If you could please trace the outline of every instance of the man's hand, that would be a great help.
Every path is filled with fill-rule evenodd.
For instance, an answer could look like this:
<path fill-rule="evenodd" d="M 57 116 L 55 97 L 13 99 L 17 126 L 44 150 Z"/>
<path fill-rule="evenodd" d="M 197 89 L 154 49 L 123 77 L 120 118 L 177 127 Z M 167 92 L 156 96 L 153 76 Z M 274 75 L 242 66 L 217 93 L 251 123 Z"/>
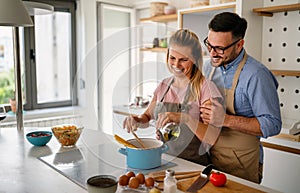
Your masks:
<path fill-rule="evenodd" d="M 218 100 L 211 98 L 211 104 L 205 104 L 200 107 L 201 117 L 204 124 L 208 124 L 213 125 L 219 128 L 223 126 L 223 124 L 225 117 L 226 113 L 224 108 L 223 106 Z"/>

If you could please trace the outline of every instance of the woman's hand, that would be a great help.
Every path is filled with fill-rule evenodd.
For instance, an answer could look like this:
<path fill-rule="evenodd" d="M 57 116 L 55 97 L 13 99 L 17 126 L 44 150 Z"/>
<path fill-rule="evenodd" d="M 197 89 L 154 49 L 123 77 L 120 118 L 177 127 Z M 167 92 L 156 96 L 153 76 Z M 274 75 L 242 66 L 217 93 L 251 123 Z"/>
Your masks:
<path fill-rule="evenodd" d="M 126 117 L 124 121 L 123 122 L 123 128 L 127 130 L 128 134 L 129 133 L 132 131 L 136 131 L 138 127 L 139 128 L 144 128 L 149 126 L 149 123 L 148 122 L 144 123 L 144 118 L 143 120 L 142 116 L 135 115 L 131 115 L 127 117 Z"/>
<path fill-rule="evenodd" d="M 189 115 L 185 113 L 177 112 L 166 112 L 158 114 L 158 118 L 156 122 L 156 128 L 162 128 L 164 126 L 168 123 L 173 122 L 177 124 L 184 123 L 186 123 L 189 118 Z"/>
<path fill-rule="evenodd" d="M 202 115 L 200 115 L 204 124 L 209 124 L 213 125 L 217 127 L 222 127 L 226 113 L 224 108 L 221 103 L 218 102 L 218 100 L 212 98 L 211 100 L 211 104 L 207 103 L 201 106 L 200 110 L 201 114 Z"/>

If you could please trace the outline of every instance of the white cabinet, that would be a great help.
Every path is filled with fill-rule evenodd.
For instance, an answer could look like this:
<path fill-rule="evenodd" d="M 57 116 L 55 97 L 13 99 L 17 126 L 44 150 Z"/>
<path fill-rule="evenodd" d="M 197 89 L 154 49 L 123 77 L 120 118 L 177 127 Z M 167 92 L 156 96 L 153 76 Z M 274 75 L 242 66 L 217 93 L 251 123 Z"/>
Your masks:
<path fill-rule="evenodd" d="M 293 150 L 294 153 L 287 152 L 284 150 L 288 150 L 289 145 L 285 145 L 278 142 L 275 144 L 275 148 L 279 145 L 280 148 L 284 148 L 282 150 L 273 149 L 272 145 L 270 147 L 264 147 L 264 172 L 263 176 L 262 185 L 287 193 L 298 193 L 300 188 L 299 180 L 300 168 L 300 157 L 299 153 L 300 149 L 300 145 L 299 142 L 285 141 L 286 144 L 294 144 Z M 266 142 L 271 141 L 271 145 L 272 144 L 272 140 L 283 141 L 285 140 L 270 138 L 270 139 L 262 140 Z"/>

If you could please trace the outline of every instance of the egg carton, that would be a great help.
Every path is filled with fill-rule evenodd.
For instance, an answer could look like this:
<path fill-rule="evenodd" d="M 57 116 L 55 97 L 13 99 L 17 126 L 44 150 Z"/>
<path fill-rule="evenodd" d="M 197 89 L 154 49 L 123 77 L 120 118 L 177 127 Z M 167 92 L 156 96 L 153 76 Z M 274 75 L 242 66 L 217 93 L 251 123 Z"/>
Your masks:
<path fill-rule="evenodd" d="M 140 187 L 136 189 L 130 188 L 127 186 L 122 186 L 118 185 L 118 187 L 116 193 L 148 193 L 149 191 L 149 190 L 146 186 L 142 185 L 138 186 Z"/>

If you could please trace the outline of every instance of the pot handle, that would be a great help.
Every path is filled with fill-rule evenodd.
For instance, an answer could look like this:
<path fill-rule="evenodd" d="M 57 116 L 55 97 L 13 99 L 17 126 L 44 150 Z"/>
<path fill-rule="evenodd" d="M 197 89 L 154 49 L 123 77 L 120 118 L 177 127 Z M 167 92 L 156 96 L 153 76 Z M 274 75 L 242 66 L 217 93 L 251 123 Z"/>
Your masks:
<path fill-rule="evenodd" d="M 118 150 L 121 154 L 126 155 L 127 155 L 127 152 L 125 148 L 119 148 L 119 150 Z"/>
<path fill-rule="evenodd" d="M 169 150 L 169 149 L 168 145 L 164 143 L 161 148 L 161 153 L 164 153 Z"/>

